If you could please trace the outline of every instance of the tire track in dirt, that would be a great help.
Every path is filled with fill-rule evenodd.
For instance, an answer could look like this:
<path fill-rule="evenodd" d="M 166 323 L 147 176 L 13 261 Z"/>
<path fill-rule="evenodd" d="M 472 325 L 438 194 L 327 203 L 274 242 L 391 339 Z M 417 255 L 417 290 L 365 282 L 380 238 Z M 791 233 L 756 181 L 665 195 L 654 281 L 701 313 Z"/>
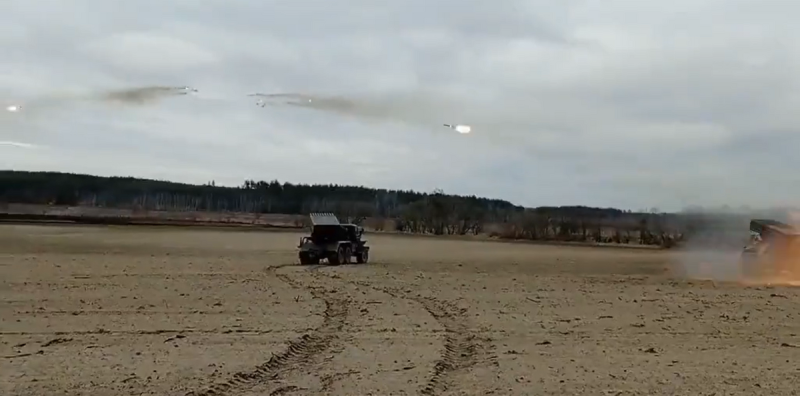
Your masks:
<path fill-rule="evenodd" d="M 471 328 L 467 309 L 461 308 L 449 301 L 412 294 L 411 291 L 387 287 L 376 286 L 368 282 L 342 280 L 345 282 L 358 286 L 371 288 L 397 298 L 413 301 L 421 305 L 445 330 L 444 347 L 441 356 L 434 365 L 433 370 L 425 386 L 420 389 L 418 393 L 425 396 L 439 395 L 449 390 L 453 386 L 451 376 L 481 364 L 497 365 L 497 359 L 492 342 L 490 338 Z M 331 278 L 342 279 L 338 274 L 330 275 L 325 275 Z"/>
<path fill-rule="evenodd" d="M 280 376 L 302 369 L 313 362 L 318 355 L 330 350 L 345 324 L 351 302 L 349 299 L 332 296 L 330 292 L 322 288 L 306 285 L 284 274 L 277 273 L 277 269 L 293 264 L 268 267 L 267 270 L 286 283 L 295 288 L 309 291 L 314 298 L 323 300 L 326 306 L 323 314 L 324 318 L 321 325 L 297 339 L 289 341 L 285 351 L 273 355 L 269 360 L 249 371 L 237 372 L 228 380 L 216 383 L 203 390 L 187 392 L 186 396 L 229 396 L 244 391 L 266 382 L 276 381 Z M 275 390 L 280 394 L 300 389 L 293 387 L 283 387 Z"/>
<path fill-rule="evenodd" d="M 445 330 L 444 349 L 439 359 L 434 365 L 432 373 L 425 386 L 419 391 L 420 395 L 430 396 L 439 395 L 448 390 L 452 385 L 451 377 L 461 371 L 466 370 L 483 362 L 497 362 L 490 339 L 471 329 L 469 324 L 470 320 L 466 314 L 468 310 L 464 308 L 460 308 L 452 302 L 431 297 L 416 296 L 402 290 L 385 287 L 378 289 L 397 298 L 402 298 L 418 302 Z"/>
<path fill-rule="evenodd" d="M 186 333 L 214 335 L 236 334 L 260 335 L 288 331 L 307 331 L 312 329 L 304 329 L 300 330 L 291 328 L 286 328 L 278 330 L 268 329 L 232 329 L 228 328 L 216 329 L 206 329 L 184 328 L 146 330 L 109 330 L 100 328 L 95 330 L 67 331 L 50 331 L 46 332 L 36 331 L 31 332 L 25 331 L 0 331 L 0 336 L 31 336 L 54 335 L 70 335 L 74 336 L 87 335 L 131 335 L 135 336 L 144 335 L 177 334 L 182 334 Z"/>
<path fill-rule="evenodd" d="M 273 391 L 268 395 L 271 396 L 282 396 L 287 395 L 291 393 L 303 390 L 307 390 L 305 388 L 301 388 L 296 386 L 284 386 L 279 388 L 278 388 Z"/>

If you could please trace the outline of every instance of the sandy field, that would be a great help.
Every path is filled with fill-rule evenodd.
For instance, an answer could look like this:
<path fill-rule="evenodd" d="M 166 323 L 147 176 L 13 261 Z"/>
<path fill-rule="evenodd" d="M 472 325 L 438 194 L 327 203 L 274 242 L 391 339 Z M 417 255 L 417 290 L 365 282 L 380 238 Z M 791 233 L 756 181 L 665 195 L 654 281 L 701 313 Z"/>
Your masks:
<path fill-rule="evenodd" d="M 0 229 L 0 395 L 178 395 L 182 396 L 331 395 L 794 395 L 800 387 L 800 294 L 790 287 L 745 287 L 731 283 L 678 279 L 670 269 L 674 253 L 648 250 L 551 246 L 368 235 L 373 249 L 369 265 L 299 267 L 294 249 L 301 234 L 166 228 L 4 225 Z"/>

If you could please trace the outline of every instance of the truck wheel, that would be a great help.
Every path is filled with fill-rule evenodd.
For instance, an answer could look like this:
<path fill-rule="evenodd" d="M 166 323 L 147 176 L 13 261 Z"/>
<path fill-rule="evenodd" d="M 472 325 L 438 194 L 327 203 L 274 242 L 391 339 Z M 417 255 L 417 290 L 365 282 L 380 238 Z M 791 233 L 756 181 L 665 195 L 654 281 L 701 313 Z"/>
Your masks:
<path fill-rule="evenodd" d="M 303 265 L 307 265 L 311 264 L 311 261 L 309 255 L 300 253 L 299 256 L 300 264 Z"/>
<path fill-rule="evenodd" d="M 352 251 L 350 247 L 345 247 L 344 249 L 344 254 L 343 252 L 344 259 L 341 261 L 345 264 L 350 264 L 352 259 Z"/>
<path fill-rule="evenodd" d="M 339 265 L 343 263 L 345 258 L 344 255 L 344 247 L 339 247 L 336 252 L 330 255 L 328 259 L 330 265 Z"/>
<path fill-rule="evenodd" d="M 362 264 L 363 264 L 367 263 L 369 259 L 369 255 L 368 251 L 365 250 L 356 256 L 357 263 Z"/>

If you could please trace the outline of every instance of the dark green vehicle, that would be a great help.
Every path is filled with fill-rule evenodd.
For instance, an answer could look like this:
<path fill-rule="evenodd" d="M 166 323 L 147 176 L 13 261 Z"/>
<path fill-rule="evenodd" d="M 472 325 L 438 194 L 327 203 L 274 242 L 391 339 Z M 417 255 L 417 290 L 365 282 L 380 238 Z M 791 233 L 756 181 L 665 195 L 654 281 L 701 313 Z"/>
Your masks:
<path fill-rule="evenodd" d="M 362 227 L 352 224 L 341 224 L 336 216 L 331 213 L 311 213 L 310 217 L 312 230 L 311 235 L 301 238 L 298 248 L 298 254 L 301 265 L 307 265 L 318 264 L 325 259 L 330 265 L 349 264 L 354 260 L 360 264 L 369 262 L 369 248 L 366 244 L 367 241 L 362 239 L 364 231 Z"/>

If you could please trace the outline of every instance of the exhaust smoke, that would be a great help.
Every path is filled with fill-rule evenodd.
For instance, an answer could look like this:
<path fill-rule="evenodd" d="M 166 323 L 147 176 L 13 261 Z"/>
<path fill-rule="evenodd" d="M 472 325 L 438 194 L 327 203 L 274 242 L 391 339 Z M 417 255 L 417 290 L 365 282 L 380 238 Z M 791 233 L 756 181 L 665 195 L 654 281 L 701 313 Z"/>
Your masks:
<path fill-rule="evenodd" d="M 138 105 L 144 104 L 153 103 L 165 98 L 176 96 L 186 95 L 198 92 L 198 90 L 187 86 L 178 87 L 160 86 L 150 86 L 146 87 L 142 87 L 118 90 L 109 91 L 93 95 L 91 99 L 107 102 Z"/>
<path fill-rule="evenodd" d="M 42 112 L 65 107 L 78 102 L 91 102 L 113 104 L 127 106 L 137 106 L 153 104 L 167 98 L 187 95 L 197 93 L 197 89 L 186 86 L 145 86 L 140 87 L 92 92 L 66 92 L 52 93 L 32 99 L 22 104 L 13 104 L 4 108 L 9 113 L 23 113 L 29 116 L 35 116 Z"/>
<path fill-rule="evenodd" d="M 439 98 L 432 93 L 415 92 L 407 93 L 383 94 L 372 97 L 352 97 L 316 95 L 297 93 L 255 93 L 248 96 L 259 98 L 255 104 L 261 107 L 298 107 L 368 120 L 396 122 L 424 126 L 440 125 L 442 119 L 463 119 L 471 112 L 466 107 L 447 98 Z M 463 124 L 443 124 L 461 134 L 469 134 L 472 130 L 472 126 Z"/>
<path fill-rule="evenodd" d="M 9 146 L 28 149 L 36 148 L 39 146 L 31 144 L 22 142 L 10 141 L 0 141 L 0 146 Z"/>

